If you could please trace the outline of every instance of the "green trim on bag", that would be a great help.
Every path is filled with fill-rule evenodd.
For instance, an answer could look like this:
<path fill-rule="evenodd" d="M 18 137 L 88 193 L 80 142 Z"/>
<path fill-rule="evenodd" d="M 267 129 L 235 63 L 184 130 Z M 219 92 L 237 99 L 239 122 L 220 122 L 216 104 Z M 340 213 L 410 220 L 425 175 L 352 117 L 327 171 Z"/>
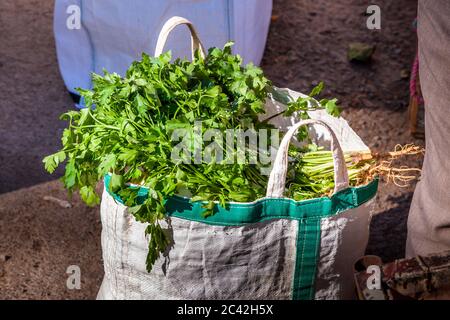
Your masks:
<path fill-rule="evenodd" d="M 317 267 L 317 262 L 319 254 L 321 233 L 321 218 L 313 218 L 299 221 L 296 246 L 296 261 L 292 289 L 293 287 L 292 300 L 310 300 L 314 299 L 315 293 L 315 282 Z"/>
<path fill-rule="evenodd" d="M 199 201 L 195 202 L 191 202 L 189 198 L 183 198 L 178 196 L 174 196 L 166 200 L 165 206 L 167 215 L 179 218 L 203 223 L 212 225 L 231 226 L 238 226 L 275 219 L 289 219 L 298 220 L 314 218 L 321 218 L 331 216 L 343 211 L 358 207 L 373 198 L 376 194 L 378 186 L 378 179 L 376 179 L 364 186 L 347 188 L 329 197 L 324 197 L 300 201 L 296 201 L 288 198 L 263 198 L 254 202 L 240 203 L 230 202 L 225 209 L 217 203 L 214 209 L 214 215 L 205 218 L 203 215 L 204 210 L 202 206 L 205 202 Z M 104 181 L 107 192 L 117 201 L 123 204 L 124 203 L 120 196 L 110 191 L 109 186 L 111 176 L 106 175 Z M 133 188 L 139 188 L 137 201 L 140 203 L 148 196 L 148 188 L 144 187 L 130 187 Z"/>

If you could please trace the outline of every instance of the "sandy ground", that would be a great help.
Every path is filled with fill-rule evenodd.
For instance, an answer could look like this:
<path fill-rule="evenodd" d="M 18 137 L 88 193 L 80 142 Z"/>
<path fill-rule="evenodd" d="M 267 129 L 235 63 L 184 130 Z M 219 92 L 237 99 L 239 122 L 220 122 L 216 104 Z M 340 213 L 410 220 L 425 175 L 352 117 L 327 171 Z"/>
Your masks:
<path fill-rule="evenodd" d="M 100 241 L 101 226 L 98 208 L 89 208 L 76 196 L 70 201 L 72 208 L 64 208 L 55 202 L 44 200 L 45 195 L 61 199 L 68 199 L 60 181 L 52 181 L 16 191 L 0 195 L 0 266 L 0 299 L 78 299 L 95 298 L 103 276 Z M 67 288 L 66 282 L 72 273 L 70 266 L 76 266 L 80 267 L 81 290 Z"/>
<path fill-rule="evenodd" d="M 57 119 L 61 113 L 72 107 L 72 102 L 66 92 L 57 68 L 52 29 L 53 0 L 7 0 L 0 2 L 0 91 L 2 95 L 0 102 L 0 164 L 2 168 L 0 178 L 0 215 L 0 299 L 94 299 L 103 275 L 100 242 L 100 225 L 98 208 L 88 208 L 76 197 L 72 200 L 73 208 L 65 209 L 54 203 L 43 199 L 47 194 L 66 200 L 66 195 L 58 181 L 45 182 L 56 178 L 44 172 L 40 160 L 45 155 L 58 150 L 60 133 L 65 124 Z M 343 115 L 368 145 L 376 151 L 390 150 L 398 143 L 424 143 L 409 136 L 407 123 L 408 81 L 400 75 L 411 65 L 415 50 L 415 35 L 411 25 L 416 13 L 416 0 L 376 1 L 382 10 L 382 29 L 377 31 L 368 30 L 365 26 L 365 5 L 356 0 L 327 1 L 323 0 L 274 0 L 274 16 L 262 65 L 265 72 L 277 86 L 308 92 L 318 81 L 323 80 L 327 86 L 326 94 L 338 97 L 344 110 Z M 371 226 L 371 237 L 367 252 L 380 255 L 386 262 L 403 256 L 406 233 L 406 220 L 414 186 L 404 189 L 382 184 L 376 203 L 376 213 Z M 346 48 L 351 41 L 359 41 L 377 45 L 373 60 L 370 64 L 351 64 L 346 61 Z M 66 286 L 66 271 L 69 265 L 78 265 L 81 269 L 81 290 L 68 290 Z M 420 160 L 412 159 L 401 164 L 420 167 Z"/>

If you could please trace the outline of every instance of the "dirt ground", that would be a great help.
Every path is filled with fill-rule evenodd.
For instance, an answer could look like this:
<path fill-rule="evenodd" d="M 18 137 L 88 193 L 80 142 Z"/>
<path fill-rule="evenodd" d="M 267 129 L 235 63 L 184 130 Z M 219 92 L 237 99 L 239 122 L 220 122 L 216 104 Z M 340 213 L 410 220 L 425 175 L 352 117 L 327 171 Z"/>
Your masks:
<path fill-rule="evenodd" d="M 57 119 L 61 113 L 73 107 L 59 74 L 55 52 L 52 28 L 53 0 L 7 0 L 0 2 L 0 91 L 2 95 L 0 102 L 0 167 L 0 247 L 0 299 L 94 299 L 103 275 L 100 242 L 101 227 L 98 208 L 88 208 L 76 197 L 71 201 L 74 207 L 66 209 L 53 202 L 42 199 L 46 194 L 65 200 L 67 195 L 58 181 L 45 182 L 56 178 L 45 173 L 41 164 L 42 157 L 58 149 L 60 133 L 65 124 Z M 326 85 L 326 95 L 339 97 L 344 116 L 368 145 L 376 151 L 392 150 L 396 144 L 414 143 L 423 145 L 423 140 L 416 140 L 409 135 L 407 122 L 408 80 L 403 75 L 409 69 L 415 53 L 415 34 L 412 23 L 416 15 L 417 0 L 377 0 L 382 12 L 382 30 L 367 30 L 364 12 L 368 4 L 358 0 L 274 0 L 273 18 L 262 66 L 269 78 L 278 86 L 307 92 L 322 79 Z M 406 233 L 406 222 L 414 185 L 404 189 L 382 184 L 377 199 L 367 253 L 380 255 L 384 261 L 390 261 L 403 256 Z M 366 64 L 349 63 L 346 58 L 347 45 L 355 41 L 376 45 L 376 50 L 371 62 Z M 68 290 L 66 286 L 66 268 L 71 265 L 79 265 L 81 270 L 81 290 Z M 412 159 L 401 164 L 420 167 L 421 160 Z"/>
<path fill-rule="evenodd" d="M 63 208 L 55 202 L 44 200 L 44 196 L 52 196 L 59 199 L 68 199 L 60 181 L 52 181 L 0 195 L 0 259 L 0 299 L 94 299 L 98 290 L 103 276 L 100 241 L 101 224 L 98 208 L 89 208 L 75 195 L 71 202 L 72 208 Z M 65 284 L 70 274 L 66 273 L 71 265 L 80 267 L 81 290 L 69 290 Z"/>

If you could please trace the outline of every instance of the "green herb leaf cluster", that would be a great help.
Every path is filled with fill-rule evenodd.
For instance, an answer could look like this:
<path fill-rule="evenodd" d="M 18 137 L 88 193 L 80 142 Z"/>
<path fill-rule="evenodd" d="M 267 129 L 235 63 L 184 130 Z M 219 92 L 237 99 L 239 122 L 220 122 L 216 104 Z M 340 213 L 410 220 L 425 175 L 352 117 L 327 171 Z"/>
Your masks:
<path fill-rule="evenodd" d="M 212 48 L 204 59 L 197 53 L 193 62 L 179 58 L 171 63 L 171 53 L 167 52 L 156 58 L 143 54 L 142 60 L 132 63 L 124 77 L 105 71 L 103 76 L 93 74 L 93 90 L 78 89 L 88 107 L 77 111 L 69 111 L 61 116 L 69 123 L 62 136 L 63 149 L 43 159 L 46 170 L 51 173 L 66 160 L 65 173 L 62 179 L 66 188 L 71 192 L 78 190 L 83 200 L 89 205 L 96 205 L 101 200 L 95 190 L 96 184 L 107 174 L 111 175 L 110 190 L 120 196 L 136 220 L 148 224 L 146 232 L 149 238 L 149 251 L 147 259 L 147 268 L 149 272 L 160 253 L 164 251 L 168 243 L 167 237 L 159 222 L 165 218 L 165 200 L 175 194 L 189 196 L 194 201 L 205 201 L 205 216 L 214 214 L 214 200 L 225 206 L 227 201 L 252 201 L 265 195 L 268 176 L 262 175 L 260 164 L 218 163 L 175 163 L 171 157 L 174 144 L 171 137 L 175 129 L 191 129 L 199 120 L 205 126 L 201 129 L 214 128 L 224 133 L 226 129 L 273 128 L 269 123 L 258 121 L 258 116 L 264 113 L 264 103 L 272 87 L 260 68 L 250 64 L 243 67 L 241 58 L 231 52 L 231 42 L 222 49 Z M 298 112 L 303 119 L 307 116 L 309 98 L 301 98 L 288 104 L 286 115 Z M 143 203 L 138 202 L 137 188 L 130 188 L 129 183 L 149 187 L 150 194 Z M 324 108 L 332 114 L 337 114 L 336 100 L 321 100 L 315 108 Z M 313 196 L 322 192 L 303 183 L 301 189 L 296 183 L 297 195 Z M 290 177 L 292 183 L 307 180 L 300 173 Z M 320 93 L 323 83 L 310 94 L 314 96 Z"/>

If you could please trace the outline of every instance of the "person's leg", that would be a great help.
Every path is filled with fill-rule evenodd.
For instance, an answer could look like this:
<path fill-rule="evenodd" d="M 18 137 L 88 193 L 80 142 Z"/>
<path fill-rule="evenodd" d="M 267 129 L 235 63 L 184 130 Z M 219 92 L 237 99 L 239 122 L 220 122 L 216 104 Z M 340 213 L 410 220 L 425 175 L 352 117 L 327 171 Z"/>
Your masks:
<path fill-rule="evenodd" d="M 408 236 L 406 246 L 406 256 L 424 255 L 445 250 L 450 250 L 450 0 L 419 0 L 418 17 L 419 69 L 421 87 L 425 103 L 425 127 L 426 151 L 421 180 L 418 184 L 414 194 L 408 220 Z"/>

